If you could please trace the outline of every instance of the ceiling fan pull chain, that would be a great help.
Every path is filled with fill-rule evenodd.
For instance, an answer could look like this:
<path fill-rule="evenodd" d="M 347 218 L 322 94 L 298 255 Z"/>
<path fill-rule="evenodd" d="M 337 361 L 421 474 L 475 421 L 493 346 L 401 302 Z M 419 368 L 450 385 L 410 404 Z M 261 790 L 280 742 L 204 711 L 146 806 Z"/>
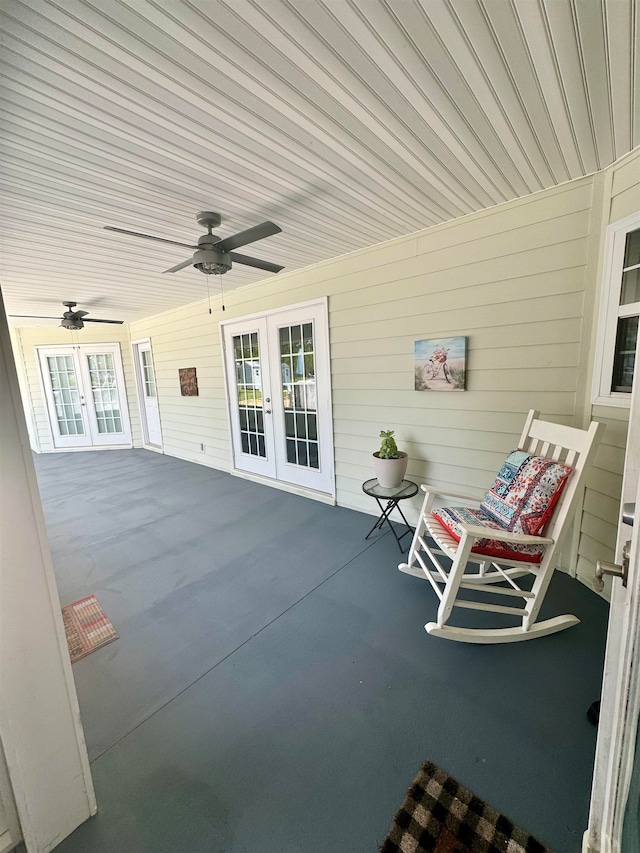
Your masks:
<path fill-rule="evenodd" d="M 211 303 L 210 289 L 209 282 L 209 277 L 207 274 L 206 278 L 207 282 L 208 304 L 209 305 L 208 312 L 210 315 L 212 314 Z"/>
<path fill-rule="evenodd" d="M 221 297 L 222 309 L 223 313 L 225 311 L 224 296 L 223 280 L 221 274 L 220 277 L 220 281 Z"/>

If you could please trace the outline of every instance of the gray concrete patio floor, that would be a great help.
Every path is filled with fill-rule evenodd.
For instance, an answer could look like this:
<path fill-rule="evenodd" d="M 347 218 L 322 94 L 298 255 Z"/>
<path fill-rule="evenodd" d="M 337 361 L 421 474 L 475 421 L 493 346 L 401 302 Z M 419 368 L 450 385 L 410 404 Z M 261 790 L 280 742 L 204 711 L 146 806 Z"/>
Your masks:
<path fill-rule="evenodd" d="M 466 646 L 427 636 L 422 626 L 435 617 L 437 600 L 428 584 L 398 572 L 399 550 L 389 533 L 364 542 L 372 517 L 302 498 L 201 466 L 142 450 L 40 455 L 36 463 L 62 604 L 94 592 L 121 638 L 73 665 L 100 811 L 56 849 L 62 853 L 205 853 L 375 853 L 422 761 L 430 759 L 560 853 L 577 853 L 586 826 L 595 737 L 585 711 L 599 694 L 608 610 L 606 603 L 581 584 L 560 573 L 555 574 L 542 616 L 574 612 L 582 624 L 559 634 L 509 646 Z"/>

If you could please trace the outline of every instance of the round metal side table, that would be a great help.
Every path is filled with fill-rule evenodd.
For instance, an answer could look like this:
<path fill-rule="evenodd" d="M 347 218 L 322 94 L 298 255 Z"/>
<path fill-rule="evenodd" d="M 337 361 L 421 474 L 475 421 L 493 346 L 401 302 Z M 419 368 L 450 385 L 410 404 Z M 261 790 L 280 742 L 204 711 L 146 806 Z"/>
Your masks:
<path fill-rule="evenodd" d="M 414 497 L 418 491 L 418 485 L 412 481 L 405 479 L 397 488 L 386 488 L 380 485 L 377 479 L 373 478 L 363 483 L 362 488 L 365 494 L 375 498 L 382 513 L 365 538 L 366 540 L 377 529 L 381 529 L 385 522 L 390 528 L 402 553 L 404 553 L 401 540 L 413 531 L 405 517 L 400 506 L 400 501 Z M 399 537 L 389 517 L 394 508 L 398 510 L 407 529 Z M 386 506 L 383 504 L 386 499 Z"/>

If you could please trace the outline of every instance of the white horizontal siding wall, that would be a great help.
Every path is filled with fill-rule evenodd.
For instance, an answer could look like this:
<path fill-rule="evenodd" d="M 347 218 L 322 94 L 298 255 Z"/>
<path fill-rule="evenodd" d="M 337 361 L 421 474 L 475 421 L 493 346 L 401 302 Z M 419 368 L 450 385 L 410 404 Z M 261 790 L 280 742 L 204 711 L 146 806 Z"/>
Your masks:
<path fill-rule="evenodd" d="M 121 351 L 133 441 L 136 446 L 141 445 L 140 424 L 128 325 L 101 325 L 97 328 L 87 325 L 83 330 L 76 334 L 58 326 L 50 328 L 38 327 L 22 327 L 13 330 L 12 339 L 19 375 L 21 379 L 21 390 L 27 413 L 27 421 L 32 423 L 32 448 L 40 452 L 50 452 L 55 450 L 52 437 L 43 390 L 39 364 L 35 346 L 49 346 L 77 344 L 118 343 Z"/>
<path fill-rule="evenodd" d="M 207 304 L 197 303 L 131 325 L 131 339 L 135 340 L 149 337 L 151 341 L 156 379 L 164 453 L 224 470 L 230 469 L 230 442 L 218 322 L 222 315 L 219 299 L 215 299 L 215 314 L 209 315 Z M 179 368 L 196 368 L 199 395 L 191 397 L 180 396 Z M 193 271 L 193 275 L 200 275 L 206 293 L 206 279 L 200 274 Z"/>
<path fill-rule="evenodd" d="M 596 560 L 613 561 L 615 549 L 628 425 L 628 410 L 613 407 L 593 406 L 592 418 L 605 424 L 603 438 L 595 458 L 594 465 L 588 479 L 578 548 L 577 569 L 578 577 L 588 585 L 593 583 Z M 610 596 L 611 578 L 605 578 L 605 598 Z"/>
<path fill-rule="evenodd" d="M 640 149 L 636 149 L 632 154 L 623 159 L 620 163 L 613 166 L 608 170 L 612 176 L 609 208 L 608 225 L 637 212 L 640 208 Z"/>
<path fill-rule="evenodd" d="M 361 491 L 361 483 L 372 475 L 371 453 L 377 449 L 379 429 L 395 429 L 399 446 L 410 454 L 408 477 L 486 490 L 504 456 L 516 443 L 528 408 L 537 408 L 548 418 L 565 423 L 574 423 L 585 301 L 585 274 L 590 236 L 593 178 L 584 179 L 299 271 L 286 273 L 226 296 L 226 312 L 222 315 L 219 298 L 214 299 L 212 316 L 205 301 L 132 324 L 131 338 L 151 337 L 157 376 L 165 452 L 228 470 L 231 459 L 218 322 L 328 295 L 338 504 L 371 512 L 377 507 Z M 458 335 L 468 335 L 468 390 L 462 394 L 414 391 L 414 340 Z M 179 367 L 197 367 L 200 397 L 180 397 L 178 374 Z M 179 275 L 199 275 L 190 269 Z"/>
<path fill-rule="evenodd" d="M 603 406 L 588 406 L 592 418 L 606 424 L 601 444 L 595 459 L 594 467 L 588 480 L 577 553 L 577 574 L 589 586 L 593 581 L 595 564 L 598 559 L 609 561 L 614 559 L 629 414 L 628 409 Z M 606 227 L 640 210 L 640 150 L 636 150 L 606 171 L 605 189 L 603 201 L 602 234 L 597 235 L 602 244 Z M 596 276 L 595 306 L 600 305 L 600 294 L 602 286 L 602 250 Z M 606 577 L 605 596 L 609 596 L 611 580 Z M 595 343 L 596 321 L 591 342 Z M 592 352 L 589 359 L 595 358 Z"/>

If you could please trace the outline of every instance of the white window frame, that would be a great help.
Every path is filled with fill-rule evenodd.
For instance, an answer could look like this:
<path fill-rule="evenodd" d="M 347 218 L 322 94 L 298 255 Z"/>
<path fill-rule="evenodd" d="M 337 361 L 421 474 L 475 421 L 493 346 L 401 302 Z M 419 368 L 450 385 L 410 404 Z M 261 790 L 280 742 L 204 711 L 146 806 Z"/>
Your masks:
<path fill-rule="evenodd" d="M 595 354 L 592 394 L 592 404 L 624 408 L 630 408 L 631 394 L 611 391 L 617 329 L 619 317 L 640 315 L 640 303 L 633 303 L 623 306 L 619 305 L 626 239 L 628 233 L 640 228 L 640 211 L 610 225 L 607 229 L 604 254 L 602 285 Z M 640 361 L 636 359 L 636 371 L 640 370 Z"/>

